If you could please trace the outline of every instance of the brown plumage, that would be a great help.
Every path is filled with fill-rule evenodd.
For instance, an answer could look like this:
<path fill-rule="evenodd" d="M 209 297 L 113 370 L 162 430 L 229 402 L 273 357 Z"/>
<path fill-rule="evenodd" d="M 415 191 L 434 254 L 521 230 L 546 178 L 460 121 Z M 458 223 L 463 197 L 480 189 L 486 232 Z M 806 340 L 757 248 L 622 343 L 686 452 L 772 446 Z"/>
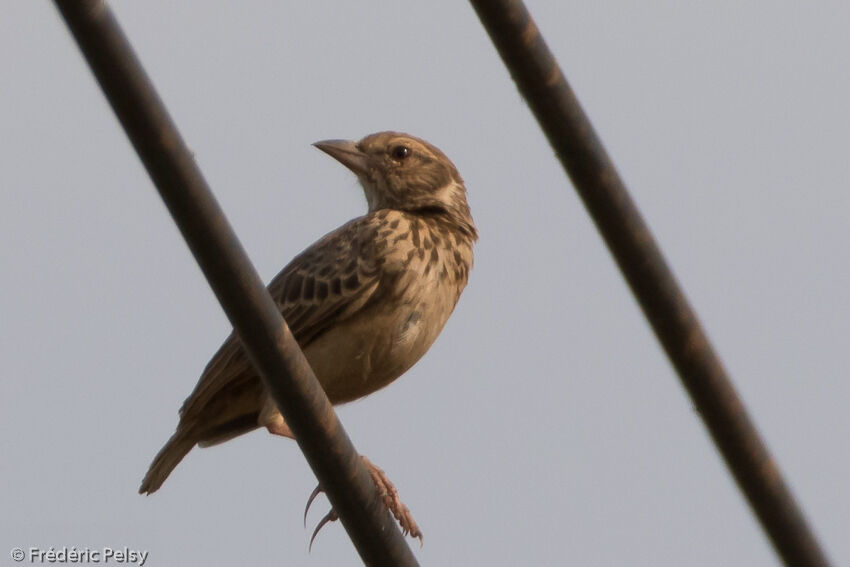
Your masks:
<path fill-rule="evenodd" d="M 393 381 L 419 360 L 438 336 L 465 286 L 473 262 L 472 245 L 478 236 L 467 204 L 465 187 L 454 165 L 440 150 L 420 139 L 402 133 L 384 132 L 368 136 L 357 143 L 334 140 L 314 144 L 353 171 L 359 178 L 369 206 L 368 213 L 331 232 L 293 259 L 267 286 L 332 403 L 344 403 L 369 394 Z M 153 461 L 139 491 L 146 494 L 157 490 L 177 464 L 196 444 L 202 447 L 217 444 L 262 426 L 277 434 L 292 436 L 243 351 L 238 338 L 232 333 L 208 364 L 194 390 L 182 406 L 177 430 Z"/>

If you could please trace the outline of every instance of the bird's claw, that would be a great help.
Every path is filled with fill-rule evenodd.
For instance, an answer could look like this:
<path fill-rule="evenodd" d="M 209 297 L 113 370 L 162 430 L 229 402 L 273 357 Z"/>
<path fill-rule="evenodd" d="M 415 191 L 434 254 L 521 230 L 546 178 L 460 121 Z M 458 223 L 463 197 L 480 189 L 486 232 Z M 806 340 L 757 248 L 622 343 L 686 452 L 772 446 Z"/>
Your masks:
<path fill-rule="evenodd" d="M 361 456 L 363 461 L 385 504 L 398 522 L 403 534 L 419 539 L 421 548 L 424 543 L 424 537 L 408 508 L 401 502 L 397 490 L 382 469 L 373 464 L 367 457 Z M 322 519 L 316 527 L 311 536 L 309 546 L 310 551 L 318 533 L 326 524 L 337 520 L 338 516 L 335 510 L 331 509 Z M 323 490 L 319 484 L 313 491 L 308 499 L 304 513 L 304 522 L 305 528 L 307 514 L 314 500 Z"/>
<path fill-rule="evenodd" d="M 311 536 L 308 548 L 308 552 L 310 552 L 312 548 L 312 545 L 317 535 L 321 529 L 326 524 L 330 522 L 336 521 L 338 518 L 336 511 L 332 508 L 322 519 L 318 524 L 314 530 Z"/>
<path fill-rule="evenodd" d="M 308 499 L 304 512 L 303 522 L 306 529 L 306 521 L 309 510 L 313 502 L 318 495 L 323 492 L 321 485 L 317 485 L 317 487 L 313 491 Z M 315 538 L 315 532 L 314 535 Z"/>

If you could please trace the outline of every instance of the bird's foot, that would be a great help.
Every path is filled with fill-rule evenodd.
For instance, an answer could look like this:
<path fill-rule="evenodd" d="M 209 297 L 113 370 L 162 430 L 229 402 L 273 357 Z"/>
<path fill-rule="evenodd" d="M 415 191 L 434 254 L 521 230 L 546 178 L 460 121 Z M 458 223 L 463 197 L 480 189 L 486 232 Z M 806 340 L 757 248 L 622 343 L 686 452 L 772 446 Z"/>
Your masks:
<path fill-rule="evenodd" d="M 367 457 L 360 455 L 385 504 L 398 522 L 404 534 L 419 539 L 421 548 L 424 542 L 423 534 L 414 520 L 409 510 L 400 499 L 397 490 L 382 469 L 373 464 Z M 316 536 L 324 525 L 337 520 L 338 516 L 335 510 L 331 509 L 320 521 L 313 533 L 310 540 L 309 549 L 311 549 Z M 323 490 L 319 484 L 310 495 L 304 513 L 304 520 L 306 526 L 306 517 L 310 507 L 314 500 Z"/>
<path fill-rule="evenodd" d="M 407 507 L 400 499 L 397 490 L 382 469 L 373 464 L 367 457 L 360 455 L 380 493 L 386 505 L 400 525 L 403 535 L 408 535 L 419 539 L 421 548 L 424 542 L 423 534 L 414 520 L 411 513 Z"/>

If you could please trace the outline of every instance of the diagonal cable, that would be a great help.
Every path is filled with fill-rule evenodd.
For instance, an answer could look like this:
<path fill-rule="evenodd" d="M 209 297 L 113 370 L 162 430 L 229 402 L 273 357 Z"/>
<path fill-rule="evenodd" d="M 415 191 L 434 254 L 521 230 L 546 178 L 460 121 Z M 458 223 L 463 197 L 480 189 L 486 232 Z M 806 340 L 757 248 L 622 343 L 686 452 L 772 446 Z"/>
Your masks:
<path fill-rule="evenodd" d="M 470 0 L 523 97 L 527 102 L 570 178 L 706 425 L 715 443 L 778 553 L 787 565 L 826 566 L 828 561 L 774 461 L 768 451 L 699 322 L 582 108 L 527 10 L 521 0 Z"/>

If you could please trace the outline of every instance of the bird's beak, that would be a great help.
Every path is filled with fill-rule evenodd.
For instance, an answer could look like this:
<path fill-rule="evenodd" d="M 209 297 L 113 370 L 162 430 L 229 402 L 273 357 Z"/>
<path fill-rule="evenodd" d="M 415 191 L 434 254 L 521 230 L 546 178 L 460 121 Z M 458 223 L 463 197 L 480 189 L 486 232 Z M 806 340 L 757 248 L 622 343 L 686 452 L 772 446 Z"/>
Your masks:
<path fill-rule="evenodd" d="M 356 142 L 347 140 L 325 140 L 314 143 L 313 145 L 337 160 L 357 175 L 365 175 L 368 171 L 368 156 L 358 148 Z"/>

